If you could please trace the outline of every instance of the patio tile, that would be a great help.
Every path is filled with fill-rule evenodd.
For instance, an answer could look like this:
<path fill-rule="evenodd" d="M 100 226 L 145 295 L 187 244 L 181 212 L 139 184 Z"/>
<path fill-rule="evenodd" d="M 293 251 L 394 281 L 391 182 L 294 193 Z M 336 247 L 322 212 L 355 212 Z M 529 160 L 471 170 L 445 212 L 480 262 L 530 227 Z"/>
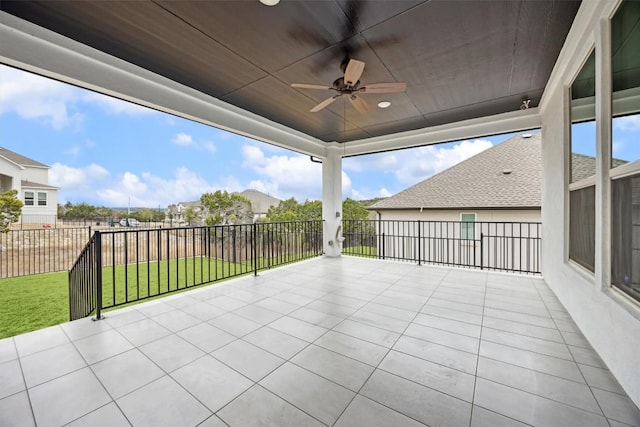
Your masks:
<path fill-rule="evenodd" d="M 416 312 L 420 310 L 424 304 L 427 299 L 427 297 L 418 298 L 418 297 L 412 299 L 406 298 L 402 298 L 395 296 L 390 296 L 385 293 L 375 298 L 373 302 L 398 308 L 411 310 Z M 393 295 L 398 295 L 398 292 L 392 292 Z"/>
<path fill-rule="evenodd" d="M 257 347 L 242 340 L 237 340 L 219 349 L 212 353 L 214 357 L 252 380 L 257 382 L 285 362 L 285 360 Z"/>
<path fill-rule="evenodd" d="M 14 340 L 17 351 L 20 357 L 23 357 L 30 354 L 64 344 L 71 342 L 60 326 L 54 326 L 25 334 L 14 336 Z"/>
<path fill-rule="evenodd" d="M 171 332 L 151 319 L 145 318 L 142 320 L 137 321 L 118 328 L 118 331 L 136 346 L 141 346 L 148 343 L 171 334 Z"/>
<path fill-rule="evenodd" d="M 130 424 L 115 403 L 112 402 L 82 417 L 77 419 L 66 426 L 67 427 L 129 427 Z"/>
<path fill-rule="evenodd" d="M 264 326 L 260 324 L 233 313 L 227 313 L 227 314 L 217 317 L 209 321 L 209 324 L 232 334 L 237 337 L 241 337 Z"/>
<path fill-rule="evenodd" d="M 116 399 L 163 376 L 164 372 L 153 362 L 137 349 L 134 349 L 92 365 L 92 370 L 113 398 Z"/>
<path fill-rule="evenodd" d="M 220 418 L 231 427 L 280 427 L 285 426 L 308 427 L 322 427 L 325 425 L 318 421 L 282 399 L 257 384 L 217 413 Z"/>
<path fill-rule="evenodd" d="M 318 346 L 312 344 L 308 347 L 296 355 L 290 362 L 294 363 L 306 369 L 353 391 L 357 392 L 375 369 L 371 366 Z"/>
<path fill-rule="evenodd" d="M 219 361 L 208 355 L 207 355 L 173 372 L 171 376 L 210 410 L 214 413 L 252 386 L 254 383 Z"/>
<path fill-rule="evenodd" d="M 427 302 L 424 306 L 432 306 L 460 311 L 467 313 L 483 316 L 483 308 L 477 305 L 467 304 L 459 302 L 442 299 L 432 296 Z"/>
<path fill-rule="evenodd" d="M 600 368 L 606 369 L 607 367 L 596 352 L 594 350 L 586 348 L 572 346 L 568 346 L 570 352 L 574 360 L 578 363 L 595 367 Z"/>
<path fill-rule="evenodd" d="M 133 348 L 132 344 L 115 330 L 109 330 L 82 339 L 75 342 L 76 347 L 89 365 L 99 361 L 124 352 Z"/>
<path fill-rule="evenodd" d="M 244 306 L 248 304 L 247 302 L 228 296 L 220 296 L 207 300 L 206 302 L 214 306 L 224 310 L 230 311 L 235 310 Z"/>
<path fill-rule="evenodd" d="M 389 348 L 395 343 L 400 336 L 400 334 L 373 326 L 351 320 L 352 319 L 346 319 L 341 323 L 332 329 L 335 331 L 342 332 L 342 333 L 371 342 L 375 344 Z"/>
<path fill-rule="evenodd" d="M 420 339 L 407 336 L 401 336 L 393 347 L 393 349 L 416 357 L 471 374 L 476 374 L 477 355 Z"/>
<path fill-rule="evenodd" d="M 197 303 L 199 300 L 191 295 L 197 295 L 197 293 L 182 293 L 180 294 L 173 295 L 165 297 L 162 301 L 170 305 L 176 309 L 181 309 L 187 306 Z"/>
<path fill-rule="evenodd" d="M 0 339 L 0 363 L 15 359 L 18 357 L 17 351 L 14 343 L 14 339 L 12 337 L 8 338 Z"/>
<path fill-rule="evenodd" d="M 478 339 L 455 333 L 433 328 L 418 324 L 412 322 L 405 332 L 405 335 L 417 338 L 471 353 L 477 354 L 479 343 Z"/>
<path fill-rule="evenodd" d="M 483 341 L 488 341 L 542 354 L 568 360 L 573 360 L 567 346 L 563 343 L 559 343 L 512 333 L 488 328 L 483 329 L 482 338 Z"/>
<path fill-rule="evenodd" d="M 525 368 L 545 373 L 581 383 L 585 382 L 577 366 L 574 362 L 524 350 L 519 349 L 486 341 L 482 341 L 479 355 Z"/>
<path fill-rule="evenodd" d="M 204 352 L 177 335 L 173 334 L 142 346 L 139 349 L 166 372 L 170 372 L 189 363 L 205 354 Z"/>
<path fill-rule="evenodd" d="M 105 313 L 103 320 L 114 328 L 120 328 L 123 326 L 146 318 L 146 316 L 137 310 L 130 308 L 128 309 L 116 310 Z"/>
<path fill-rule="evenodd" d="M 108 403 L 111 399 L 92 371 L 88 368 L 82 369 L 29 389 L 31 403 L 37 424 L 44 426 L 60 426 L 76 419 Z"/>
<path fill-rule="evenodd" d="M 588 349 L 592 349 L 591 345 L 585 337 L 581 333 L 579 334 L 563 331 L 559 331 L 567 344 L 573 346 L 580 347 Z"/>
<path fill-rule="evenodd" d="M 215 415 L 213 415 L 210 417 L 202 423 L 197 426 L 199 427 L 227 427 L 227 424 L 225 423 L 219 418 Z"/>
<path fill-rule="evenodd" d="M 365 300 L 360 298 L 356 298 L 343 295 L 336 293 L 331 293 L 321 298 L 321 300 L 340 305 L 348 307 L 356 310 L 362 308 L 368 302 Z"/>
<path fill-rule="evenodd" d="M 20 391 L 25 390 L 25 383 L 19 361 L 16 359 L 1 363 L 0 364 L 0 399 L 7 397 Z"/>
<path fill-rule="evenodd" d="M 478 363 L 478 376 L 508 386 L 585 410 L 601 415 L 600 409 L 588 385 L 578 383 L 554 376 L 486 358 L 480 357 Z"/>
<path fill-rule="evenodd" d="M 205 352 L 209 353 L 237 339 L 236 337 L 207 323 L 201 323 L 183 330 L 176 334 Z"/>
<path fill-rule="evenodd" d="M 233 313 L 251 320 L 262 325 L 265 325 L 272 322 L 278 318 L 283 317 L 281 313 L 266 309 L 253 304 L 234 310 Z"/>
<path fill-rule="evenodd" d="M 416 316 L 417 312 L 413 311 L 371 302 L 362 307 L 361 311 L 365 311 L 404 321 L 412 321 Z"/>
<path fill-rule="evenodd" d="M 410 381 L 377 369 L 360 392 L 360 394 L 416 420 L 428 425 L 449 426 L 460 426 L 469 425 L 471 413 L 471 404 Z"/>
<path fill-rule="evenodd" d="M 388 349 L 384 347 L 346 335 L 341 333 L 330 331 L 315 342 L 315 344 L 328 349 L 373 366 L 377 366 L 387 353 Z"/>
<path fill-rule="evenodd" d="M 376 327 L 402 334 L 410 322 L 396 319 L 379 314 L 366 311 L 363 309 L 350 316 L 350 319 Z"/>
<path fill-rule="evenodd" d="M 488 410 L 474 404 L 472 411 L 471 427 L 526 427 L 526 425 L 520 422 L 497 413 Z"/>
<path fill-rule="evenodd" d="M 180 310 L 172 310 L 152 317 L 151 319 L 172 332 L 177 332 L 199 323 L 202 322 L 195 317 L 191 316 Z"/>
<path fill-rule="evenodd" d="M 402 414 L 362 396 L 358 394 L 342 415 L 334 426 L 339 427 L 365 426 L 370 427 L 386 427 L 390 426 L 399 427 L 424 427 L 424 424 L 418 422 Z"/>
<path fill-rule="evenodd" d="M 129 421 L 136 427 L 142 426 L 157 427 L 165 426 L 169 427 L 178 426 L 188 427 L 197 425 L 211 416 L 211 412 L 167 375 L 117 400 L 117 403 Z"/>
<path fill-rule="evenodd" d="M 625 395 L 625 393 L 623 389 L 615 378 L 608 369 L 604 369 L 581 364 L 577 364 L 589 386 Z"/>
<path fill-rule="evenodd" d="M 143 303 L 135 308 L 140 311 L 140 312 L 149 317 L 155 316 L 159 314 L 174 310 L 174 307 L 160 300 Z"/>
<path fill-rule="evenodd" d="M 110 324 L 102 321 L 95 321 L 90 318 L 85 318 L 65 323 L 60 325 L 69 338 L 69 339 L 73 341 L 108 330 L 113 328 Z"/>
<path fill-rule="evenodd" d="M 313 342 L 329 330 L 328 329 L 302 321 L 288 316 L 284 316 L 268 325 L 272 328 L 312 343 Z"/>
<path fill-rule="evenodd" d="M 356 312 L 356 309 L 351 308 L 337 304 L 331 303 L 327 301 L 323 300 L 317 300 L 307 305 L 306 308 L 318 311 L 340 317 L 347 317 Z"/>
<path fill-rule="evenodd" d="M 266 326 L 243 337 L 243 340 L 247 341 L 252 344 L 285 359 L 289 359 L 309 344 L 308 342 L 276 330 Z"/>
<path fill-rule="evenodd" d="M 520 313 L 493 308 L 485 307 L 484 314 L 485 317 L 493 317 L 495 318 L 509 320 L 526 324 L 544 327 L 548 328 L 557 329 L 556 325 L 552 319 L 548 317 L 544 317 L 522 313 Z"/>
<path fill-rule="evenodd" d="M 29 388 L 55 378 L 87 366 L 87 364 L 83 358 L 73 345 L 69 343 L 46 350 L 21 358 L 22 369 L 26 383 Z"/>
<path fill-rule="evenodd" d="M 273 298 L 296 305 L 300 307 L 310 303 L 310 302 L 314 301 L 315 298 L 308 297 L 289 292 L 283 292 L 273 296 Z"/>
<path fill-rule="evenodd" d="M 436 316 L 448 319 L 455 320 L 462 322 L 470 323 L 476 325 L 482 325 L 482 315 L 470 313 L 442 307 L 430 305 L 428 301 L 421 310 L 421 313 L 427 314 L 432 316 Z"/>
<path fill-rule="evenodd" d="M 10 427 L 26 427 L 35 426 L 35 424 L 29 399 L 26 390 L 0 400 L 0 425 Z"/>
<path fill-rule="evenodd" d="M 579 409 L 522 391 L 480 378 L 477 378 L 474 403 L 479 406 L 532 425 L 578 427 L 588 426 L 592 427 L 608 426 L 607 422 L 603 416 Z"/>
<path fill-rule="evenodd" d="M 354 393 L 319 376 L 290 363 L 286 363 L 280 367 L 260 382 L 262 386 L 309 414 L 328 425 L 332 425 L 354 397 Z"/>
<path fill-rule="evenodd" d="M 593 392 L 605 415 L 608 418 L 631 425 L 640 425 L 640 411 L 637 406 L 633 403 L 629 397 L 614 393 L 609 392 L 604 390 L 594 389 Z"/>
<path fill-rule="evenodd" d="M 288 316 L 297 319 L 302 320 L 306 322 L 326 328 L 331 329 L 344 320 L 344 317 L 340 316 L 336 316 L 318 311 L 314 310 L 304 307 L 302 307 L 288 314 Z"/>
<path fill-rule="evenodd" d="M 475 377 L 472 375 L 402 353 L 392 350 L 387 355 L 377 368 L 383 370 L 406 379 L 469 402 L 472 402 Z"/>
<path fill-rule="evenodd" d="M 197 303 L 190 305 L 186 307 L 182 308 L 182 311 L 202 321 L 207 321 L 224 314 L 228 312 L 227 311 L 206 302 L 197 302 Z"/>
<path fill-rule="evenodd" d="M 271 297 L 260 301 L 254 304 L 255 306 L 259 307 L 285 315 L 290 313 L 295 310 L 299 308 L 299 305 L 290 303 Z"/>
<path fill-rule="evenodd" d="M 516 322 L 508 320 L 500 319 L 489 317 L 483 317 L 483 327 L 513 333 L 560 343 L 565 343 L 563 337 L 557 329 L 548 328 Z"/>
<path fill-rule="evenodd" d="M 480 338 L 480 332 L 481 328 L 480 326 L 468 323 L 425 314 L 418 314 L 413 322 L 418 324 L 464 335 L 474 338 Z"/>

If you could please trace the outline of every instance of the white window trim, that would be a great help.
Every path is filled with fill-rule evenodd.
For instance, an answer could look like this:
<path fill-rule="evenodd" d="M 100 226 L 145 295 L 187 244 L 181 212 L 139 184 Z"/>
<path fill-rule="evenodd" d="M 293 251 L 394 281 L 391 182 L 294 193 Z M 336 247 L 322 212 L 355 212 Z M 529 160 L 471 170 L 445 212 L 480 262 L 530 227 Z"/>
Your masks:
<path fill-rule="evenodd" d="M 36 203 L 36 192 L 34 191 L 28 190 L 24 190 L 23 192 L 23 196 L 24 206 L 29 206 L 33 207 L 37 206 Z M 31 204 L 28 204 L 27 201 L 27 193 L 30 193 L 31 195 Z"/>
<path fill-rule="evenodd" d="M 44 191 L 38 191 L 37 194 L 38 197 L 37 198 L 36 204 L 35 206 L 44 208 L 45 207 L 49 206 L 48 201 L 49 201 L 48 192 Z M 40 194 L 44 194 L 45 196 L 45 204 L 43 205 L 40 204 L 40 200 L 39 198 Z"/>
<path fill-rule="evenodd" d="M 459 217 L 461 223 L 465 222 L 468 223 L 472 223 L 474 224 L 473 229 L 473 236 L 471 236 L 471 238 L 462 236 L 462 224 L 460 229 L 461 233 L 460 237 L 462 241 L 463 240 L 474 241 L 476 240 L 476 233 L 477 229 L 475 225 L 477 221 L 477 213 L 475 212 L 461 212 Z M 473 221 L 463 221 L 463 215 L 473 215 L 474 219 Z"/>

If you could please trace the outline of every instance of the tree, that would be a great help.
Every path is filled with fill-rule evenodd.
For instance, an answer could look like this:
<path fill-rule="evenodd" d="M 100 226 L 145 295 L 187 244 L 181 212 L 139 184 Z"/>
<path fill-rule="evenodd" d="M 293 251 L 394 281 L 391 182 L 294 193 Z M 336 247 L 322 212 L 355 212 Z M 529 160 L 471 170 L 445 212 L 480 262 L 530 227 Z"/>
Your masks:
<path fill-rule="evenodd" d="M 238 194 L 230 194 L 226 191 L 219 190 L 214 193 L 206 193 L 201 196 L 202 209 L 205 219 L 207 225 L 245 224 L 252 223 L 254 215 L 251 206 L 251 202 L 246 198 Z"/>
<path fill-rule="evenodd" d="M 23 204 L 17 197 L 17 190 L 11 190 L 6 192 L 0 193 L 0 232 L 7 232 L 11 224 L 17 222 L 21 214 L 21 211 Z"/>
<path fill-rule="evenodd" d="M 302 204 L 298 203 L 293 197 L 282 201 L 276 206 L 270 207 L 265 218 L 265 222 L 276 222 L 320 220 L 322 219 L 322 202 L 317 200 L 313 201 L 307 200 Z"/>
<path fill-rule="evenodd" d="M 184 218 L 187 224 L 190 225 L 198 216 L 198 212 L 194 206 L 190 206 L 185 210 L 184 214 Z"/>
<path fill-rule="evenodd" d="M 346 220 L 366 220 L 369 216 L 369 212 L 361 203 L 350 198 L 348 198 L 343 201 L 342 211 L 343 209 L 342 217 Z"/>

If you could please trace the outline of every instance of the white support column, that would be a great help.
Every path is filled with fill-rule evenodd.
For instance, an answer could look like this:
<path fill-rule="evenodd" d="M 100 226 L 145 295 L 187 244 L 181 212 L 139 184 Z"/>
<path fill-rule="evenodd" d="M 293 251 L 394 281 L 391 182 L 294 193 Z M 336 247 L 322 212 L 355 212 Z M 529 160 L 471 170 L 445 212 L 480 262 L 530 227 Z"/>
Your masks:
<path fill-rule="evenodd" d="M 323 186 L 322 215 L 324 222 L 323 250 L 326 256 L 335 257 L 341 255 L 341 242 L 338 241 L 338 229 L 342 223 L 342 160 L 341 155 L 342 151 L 336 147 L 329 147 L 327 150 L 327 156 L 323 158 L 322 169 Z"/>

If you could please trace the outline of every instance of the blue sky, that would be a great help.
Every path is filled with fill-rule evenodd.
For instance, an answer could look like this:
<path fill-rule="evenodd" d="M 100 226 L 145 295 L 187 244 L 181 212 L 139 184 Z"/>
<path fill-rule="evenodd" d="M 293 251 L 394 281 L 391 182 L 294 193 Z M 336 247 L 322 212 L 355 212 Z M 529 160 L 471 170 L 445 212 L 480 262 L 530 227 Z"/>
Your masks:
<path fill-rule="evenodd" d="M 173 203 L 198 199 L 202 193 L 215 190 L 240 191 L 251 187 L 282 199 L 294 197 L 300 201 L 321 198 L 321 165 L 311 162 L 307 156 L 88 91 L 49 79 L 0 65 L 0 145 L 51 166 L 49 174 L 50 184 L 60 187 L 59 202 L 85 202 L 96 205 L 113 206 L 130 206 L 158 208 Z M 492 137 L 346 159 L 343 163 L 343 196 L 362 199 L 394 194 L 505 139 L 510 135 Z"/>

